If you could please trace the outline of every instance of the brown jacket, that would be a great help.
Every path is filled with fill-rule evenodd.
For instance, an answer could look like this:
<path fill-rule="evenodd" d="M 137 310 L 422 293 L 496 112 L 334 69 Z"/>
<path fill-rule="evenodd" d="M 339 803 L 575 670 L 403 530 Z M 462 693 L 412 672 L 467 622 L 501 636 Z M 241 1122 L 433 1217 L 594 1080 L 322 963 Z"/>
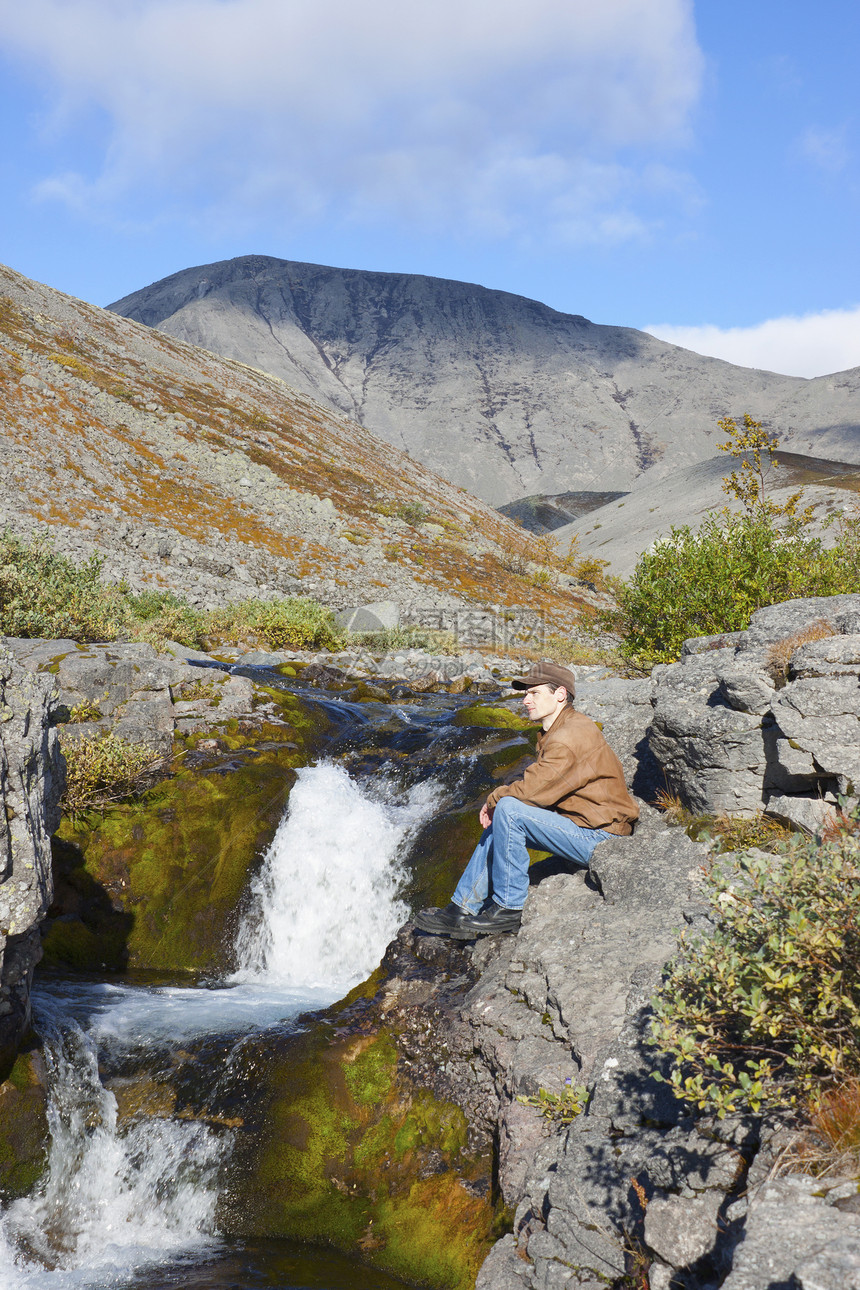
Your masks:
<path fill-rule="evenodd" d="M 527 767 L 520 779 L 496 789 L 487 797 L 487 805 L 491 811 L 502 796 L 513 796 L 522 801 L 559 812 L 583 827 L 607 830 L 613 834 L 629 835 L 639 814 L 638 807 L 626 789 L 622 766 L 598 727 L 592 720 L 571 707 L 563 708 L 548 730 L 537 737 L 537 759 Z"/>

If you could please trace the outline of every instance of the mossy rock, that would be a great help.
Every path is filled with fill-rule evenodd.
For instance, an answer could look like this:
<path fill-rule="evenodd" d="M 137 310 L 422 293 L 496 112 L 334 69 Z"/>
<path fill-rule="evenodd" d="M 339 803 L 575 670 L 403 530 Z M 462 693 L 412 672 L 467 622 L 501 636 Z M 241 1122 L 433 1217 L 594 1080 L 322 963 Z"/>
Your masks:
<path fill-rule="evenodd" d="M 309 761 L 311 737 L 321 726 L 302 712 L 290 726 L 270 724 L 245 733 L 233 722 L 217 730 L 217 750 L 203 753 L 214 732 L 185 740 L 185 751 L 196 754 L 199 765 L 180 769 L 136 801 L 63 821 L 54 846 L 56 901 L 44 930 L 44 962 L 47 967 L 87 971 L 130 967 L 174 971 L 218 971 L 228 967 L 237 910 L 252 871 L 280 823 L 297 767 Z"/>
<path fill-rule="evenodd" d="M 506 707 L 480 704 L 474 704 L 457 710 L 452 723 L 459 726 L 522 730 L 530 729 L 533 725 L 528 719 Z"/>
<path fill-rule="evenodd" d="M 413 846 L 412 855 L 412 873 L 403 896 L 412 908 L 417 909 L 429 905 L 447 905 L 470 856 L 482 833 L 477 805 L 465 810 L 439 814 L 422 829 Z"/>
<path fill-rule="evenodd" d="M 47 1160 L 49 1133 L 46 1111 L 46 1097 L 41 1059 L 36 1051 L 20 1053 L 7 1080 L 0 1084 L 0 1199 L 6 1203 L 31 1191 L 43 1173 Z"/>
<path fill-rule="evenodd" d="M 235 1234 L 247 1236 L 264 1233 L 357 1251 L 371 1264 L 410 1282 L 451 1290 L 472 1290 L 476 1274 L 497 1234 L 489 1183 L 492 1165 L 489 1152 L 469 1153 L 466 1120 L 458 1106 L 437 1100 L 428 1090 L 407 1090 L 397 1077 L 397 1052 L 392 1034 L 385 1031 L 332 1039 L 331 1029 L 321 1026 L 298 1039 L 268 1066 L 265 1129 L 245 1141 L 232 1212 L 224 1219 Z"/>

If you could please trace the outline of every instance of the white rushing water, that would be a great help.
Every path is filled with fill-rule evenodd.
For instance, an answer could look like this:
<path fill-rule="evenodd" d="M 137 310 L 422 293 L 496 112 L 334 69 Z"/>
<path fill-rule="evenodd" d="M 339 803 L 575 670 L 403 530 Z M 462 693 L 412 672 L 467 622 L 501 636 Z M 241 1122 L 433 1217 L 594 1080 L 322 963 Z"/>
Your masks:
<path fill-rule="evenodd" d="M 366 789 L 355 784 L 341 767 L 327 763 L 300 771 L 285 816 L 263 861 L 237 940 L 238 972 L 221 988 L 137 987 L 120 983 L 65 982 L 41 989 L 35 999 L 50 1077 L 50 1160 L 46 1175 L 32 1195 L 10 1205 L 0 1216 L 0 1290 L 70 1290 L 127 1286 L 137 1270 L 214 1248 L 217 1193 L 232 1137 L 199 1122 L 144 1116 L 118 1124 L 116 1099 L 98 1080 L 98 1051 L 135 1052 L 155 1043 L 175 1047 L 210 1034 L 242 1035 L 334 1001 L 371 972 L 408 911 L 399 897 L 405 874 L 403 862 L 416 830 L 438 808 L 439 785 L 423 784 L 403 795 L 382 777 Z"/>
<path fill-rule="evenodd" d="M 32 1196 L 14 1202 L 0 1220 L 0 1283 L 4 1290 L 123 1285 L 133 1270 L 214 1245 L 214 1219 L 219 1173 L 230 1142 L 226 1135 L 215 1135 L 205 1124 L 148 1117 L 132 1123 L 125 1134 L 118 1132 L 116 1099 L 99 1081 L 97 1053 L 92 1038 L 53 1000 L 41 998 L 38 1011 L 51 1089 L 48 1111 L 51 1145 L 48 1172 Z"/>
<path fill-rule="evenodd" d="M 432 781 L 421 783 L 404 795 L 382 778 L 368 790 L 358 786 L 339 765 L 326 763 L 299 771 L 286 814 L 276 833 L 252 890 L 254 904 L 243 922 L 237 940 L 238 970 L 235 981 L 265 983 L 272 987 L 334 987 L 341 995 L 375 969 L 385 948 L 409 912 L 398 896 L 405 874 L 403 863 L 411 841 L 420 826 L 439 807 L 440 787 Z"/>

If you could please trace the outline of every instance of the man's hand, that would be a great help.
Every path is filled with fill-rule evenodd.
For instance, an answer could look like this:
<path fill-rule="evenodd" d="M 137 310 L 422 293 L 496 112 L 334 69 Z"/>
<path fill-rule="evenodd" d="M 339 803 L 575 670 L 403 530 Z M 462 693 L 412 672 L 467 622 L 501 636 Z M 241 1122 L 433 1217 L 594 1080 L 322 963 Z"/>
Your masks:
<path fill-rule="evenodd" d="M 492 813 L 486 803 L 482 806 L 479 816 L 480 825 L 485 829 L 490 827 L 492 818 Z"/>

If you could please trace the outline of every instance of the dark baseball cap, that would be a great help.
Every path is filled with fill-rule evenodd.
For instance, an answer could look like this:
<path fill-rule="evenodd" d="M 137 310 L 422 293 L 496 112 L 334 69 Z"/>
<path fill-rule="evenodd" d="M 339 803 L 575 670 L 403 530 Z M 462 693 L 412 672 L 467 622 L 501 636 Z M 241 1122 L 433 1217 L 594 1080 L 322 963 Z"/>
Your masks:
<path fill-rule="evenodd" d="M 541 684 L 548 684 L 555 688 L 564 687 L 572 698 L 575 694 L 575 677 L 572 671 L 560 665 L 547 661 L 542 660 L 534 665 L 526 676 L 512 679 L 511 684 L 513 688 L 525 690 Z"/>

